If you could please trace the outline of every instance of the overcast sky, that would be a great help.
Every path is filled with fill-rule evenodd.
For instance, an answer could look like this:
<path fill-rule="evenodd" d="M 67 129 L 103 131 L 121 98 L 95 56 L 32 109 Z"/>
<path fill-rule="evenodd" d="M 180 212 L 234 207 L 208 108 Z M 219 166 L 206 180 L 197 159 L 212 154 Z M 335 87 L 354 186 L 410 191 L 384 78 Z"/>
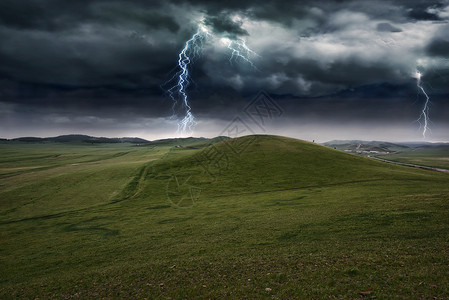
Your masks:
<path fill-rule="evenodd" d="M 248 133 L 272 133 L 322 141 L 334 139 L 422 140 L 422 129 L 417 120 L 426 99 L 417 87 L 416 70 L 422 73 L 422 86 L 431 98 L 430 115 L 431 122 L 427 140 L 449 142 L 449 0 L 417 0 L 373 1 L 369 0 L 259 1 L 209 1 L 203 0 L 173 1 L 118 0 L 114 1 L 86 0 L 71 1 L 53 0 L 0 0 L 0 137 L 9 138 L 21 136 L 50 136 L 72 133 L 107 136 L 137 136 L 149 139 L 177 136 L 177 121 L 183 117 L 182 111 L 173 117 L 172 103 L 164 89 L 164 84 L 176 71 L 178 55 L 186 42 L 202 25 L 211 35 L 204 43 L 202 52 L 189 67 L 192 83 L 187 89 L 193 113 L 198 121 L 193 136 L 215 136 L 226 131 L 233 120 L 243 121 Z M 229 60 L 231 53 L 225 43 L 231 40 L 243 40 L 256 54 L 250 56 L 255 68 L 242 59 Z M 275 104 L 272 117 L 254 119 L 255 98 L 263 89 Z"/>

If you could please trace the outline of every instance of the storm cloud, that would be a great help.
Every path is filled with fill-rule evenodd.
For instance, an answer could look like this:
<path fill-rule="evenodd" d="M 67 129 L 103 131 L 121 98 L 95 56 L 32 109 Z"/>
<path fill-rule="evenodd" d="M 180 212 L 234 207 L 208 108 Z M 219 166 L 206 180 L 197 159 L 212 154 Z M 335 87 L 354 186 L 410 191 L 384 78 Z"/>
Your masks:
<path fill-rule="evenodd" d="M 339 0 L 297 1 L 243 1 L 239 0 L 223 1 L 190 0 L 150 1 L 141 0 L 123 1 L 90 1 L 30 0 L 25 3 L 9 0 L 0 2 L 0 80 L 1 136 L 15 135 L 14 130 L 21 128 L 20 134 L 38 123 L 42 129 L 64 123 L 77 125 L 72 130 L 115 128 L 143 120 L 140 124 L 147 124 L 149 132 L 159 130 L 156 120 L 166 120 L 160 127 L 171 126 L 171 103 L 162 87 L 175 69 L 179 51 L 201 24 L 214 35 L 206 43 L 201 57 L 197 58 L 191 72 L 194 84 L 189 87 L 193 110 L 200 118 L 224 122 L 239 111 L 262 88 L 272 97 L 290 107 L 285 118 L 295 118 L 295 114 L 303 116 L 305 108 L 316 119 L 356 119 L 359 111 L 370 111 L 373 120 L 387 123 L 395 118 L 375 106 L 375 98 L 389 104 L 391 111 L 400 111 L 405 104 L 417 101 L 414 73 L 419 69 L 436 105 L 446 108 L 449 94 L 449 40 L 448 36 L 449 4 L 448 0 L 350 1 Z M 257 54 L 252 58 L 257 70 L 242 61 L 229 61 L 229 51 L 222 39 L 243 39 Z M 349 91 L 357 91 L 357 100 L 351 101 L 350 109 L 332 105 L 347 101 Z M 412 123 L 414 110 L 410 109 L 402 120 Z M 447 124 L 441 110 L 434 121 L 439 124 Z M 388 92 L 379 96 L 378 90 L 389 85 Z M 335 109 L 319 109 L 313 102 Z"/>

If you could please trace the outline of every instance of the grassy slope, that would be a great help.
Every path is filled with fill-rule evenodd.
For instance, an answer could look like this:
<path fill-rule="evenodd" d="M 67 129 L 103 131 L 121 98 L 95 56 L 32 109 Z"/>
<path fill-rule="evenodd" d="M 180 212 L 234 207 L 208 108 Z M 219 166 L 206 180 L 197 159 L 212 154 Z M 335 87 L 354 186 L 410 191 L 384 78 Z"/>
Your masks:
<path fill-rule="evenodd" d="M 0 179 L 1 222 L 60 212 L 68 212 L 79 206 L 87 209 L 54 217 L 45 217 L 1 225 L 0 264 L 0 297 L 15 296 L 38 296 L 113 297 L 140 296 L 188 298 L 195 297 L 286 297 L 291 295 L 324 298 L 332 296 L 354 298 L 367 289 L 370 296 L 406 298 L 443 297 L 448 294 L 449 204 L 449 176 L 445 174 L 385 164 L 297 140 L 271 136 L 250 136 L 220 143 L 202 150 L 184 149 L 173 150 L 105 147 L 103 158 L 113 153 L 132 151 L 122 156 L 102 160 L 98 164 L 56 172 L 67 165 L 40 170 L 44 176 L 33 177 L 30 171 Z M 22 198 L 39 197 L 39 210 L 20 210 Z M 57 197 L 48 193 L 54 185 L 63 189 Z M 59 152 L 83 153 L 83 149 L 67 149 Z M 22 175 L 29 181 L 21 187 L 19 179 Z M 73 200 L 77 204 L 70 207 L 60 203 Z M 17 184 L 15 192 L 3 191 Z M 43 165 L 59 164 L 58 158 Z M 91 194 L 95 193 L 95 199 L 83 200 Z M 108 180 L 113 188 L 102 187 Z M 33 156 L 32 151 L 17 155 Z M 107 190 L 109 195 L 97 200 Z M 32 163 L 20 162 L 29 168 Z M 95 148 L 83 148 L 88 152 Z"/>
<path fill-rule="evenodd" d="M 89 146 L 78 144 L 13 144 L 11 145 L 0 145 L 1 156 L 0 161 L 0 223 L 23 219 L 63 213 L 69 211 L 83 209 L 93 206 L 110 202 L 121 192 L 138 170 L 167 152 L 169 148 L 160 148 L 149 151 L 145 151 L 129 145 L 108 145 L 108 144 Z"/>

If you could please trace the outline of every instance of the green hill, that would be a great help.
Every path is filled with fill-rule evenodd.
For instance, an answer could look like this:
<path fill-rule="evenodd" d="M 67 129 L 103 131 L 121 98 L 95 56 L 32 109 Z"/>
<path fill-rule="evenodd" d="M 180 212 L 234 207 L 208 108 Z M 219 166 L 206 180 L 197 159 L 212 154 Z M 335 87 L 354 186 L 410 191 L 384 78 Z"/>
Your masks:
<path fill-rule="evenodd" d="M 221 142 L 183 158 L 174 161 L 169 158 L 153 166 L 154 173 L 150 175 L 156 179 L 164 179 L 173 174 L 184 173 L 192 176 L 190 181 L 198 185 L 207 185 L 208 189 L 204 192 L 209 194 L 222 195 L 247 192 L 245 193 L 334 185 L 356 182 L 364 182 L 381 180 L 406 178 L 410 173 L 409 168 L 403 168 L 348 154 L 315 144 L 290 138 L 260 135 L 262 136 L 248 136 Z"/>
<path fill-rule="evenodd" d="M 124 144 L 86 145 L 0 145 L 0 233 L 0 298 L 183 298 L 299 298 L 303 299 L 375 297 L 380 298 L 445 298 L 449 292 L 447 249 L 449 245 L 449 175 L 379 162 L 299 140 L 277 136 L 257 135 L 218 141 L 214 144 L 198 149 L 169 146 L 139 147 Z"/>

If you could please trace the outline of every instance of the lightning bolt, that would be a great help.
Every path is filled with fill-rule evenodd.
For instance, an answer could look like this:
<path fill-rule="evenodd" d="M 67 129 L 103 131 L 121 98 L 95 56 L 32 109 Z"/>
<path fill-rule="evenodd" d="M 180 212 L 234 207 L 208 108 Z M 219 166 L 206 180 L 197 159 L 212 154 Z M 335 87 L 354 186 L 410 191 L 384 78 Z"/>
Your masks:
<path fill-rule="evenodd" d="M 178 133 L 184 134 L 193 132 L 193 130 L 196 124 L 195 118 L 192 112 L 192 109 L 189 103 L 189 98 L 187 93 L 187 89 L 191 82 L 190 76 L 189 67 L 193 62 L 196 57 L 200 55 L 206 39 L 210 34 L 204 26 L 200 25 L 197 31 L 190 39 L 186 41 L 184 46 L 178 55 L 178 71 L 166 82 L 162 86 L 173 84 L 167 90 L 169 96 L 173 101 L 173 105 L 172 107 L 174 114 L 179 102 L 181 102 L 181 106 L 184 112 L 184 116 L 182 120 L 178 122 Z"/>
<path fill-rule="evenodd" d="M 190 39 L 186 41 L 183 48 L 178 55 L 177 65 L 175 74 L 160 87 L 169 86 L 166 91 L 173 102 L 172 110 L 174 116 L 180 103 L 184 114 L 183 119 L 178 122 L 178 133 L 185 134 L 191 134 L 196 124 L 195 118 L 192 112 L 187 91 L 188 87 L 192 81 L 190 77 L 189 67 L 193 64 L 195 58 L 201 55 L 203 47 L 207 39 L 213 39 L 214 37 L 204 25 L 200 24 L 196 33 Z M 239 59 L 249 63 L 255 69 L 257 69 L 251 60 L 251 56 L 258 56 L 258 54 L 249 48 L 243 39 L 231 40 L 227 38 L 221 38 L 221 40 L 231 52 L 229 60 L 231 64 Z"/>
<path fill-rule="evenodd" d="M 420 129 L 421 127 L 423 129 L 422 133 L 424 140 L 426 137 L 426 135 L 429 130 L 430 132 L 429 123 L 429 110 L 430 98 L 422 85 L 422 75 L 423 74 L 418 71 L 416 71 L 415 76 L 417 79 L 417 86 L 419 90 L 423 93 L 426 98 L 424 105 L 421 111 L 421 113 L 417 121 L 420 125 Z"/>
<path fill-rule="evenodd" d="M 255 69 L 257 70 L 256 66 L 254 64 L 251 60 L 252 55 L 253 56 L 259 56 L 259 55 L 248 47 L 244 39 L 231 40 L 227 38 L 222 38 L 222 41 L 227 47 L 231 52 L 231 57 L 230 55 L 229 61 L 231 64 L 238 59 L 242 59 L 243 60 L 249 64 Z"/>

